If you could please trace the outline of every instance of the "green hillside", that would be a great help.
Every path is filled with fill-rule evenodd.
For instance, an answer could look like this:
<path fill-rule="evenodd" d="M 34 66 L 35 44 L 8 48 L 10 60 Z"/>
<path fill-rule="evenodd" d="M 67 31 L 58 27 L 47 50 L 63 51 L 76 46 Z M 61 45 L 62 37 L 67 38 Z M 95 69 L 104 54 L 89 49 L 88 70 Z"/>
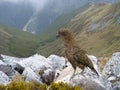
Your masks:
<path fill-rule="evenodd" d="M 34 53 L 35 53 L 38 43 L 37 37 L 29 33 L 21 31 L 22 30 L 16 30 L 18 29 L 5 25 L 0 23 L 0 54 L 4 54 L 16 56 L 21 57 L 25 57 L 33 54 Z"/>
<path fill-rule="evenodd" d="M 61 16 L 54 21 L 55 22 L 51 24 L 44 32 L 39 35 L 40 42 L 39 46 L 40 45 L 37 51 L 39 53 L 43 55 L 48 56 L 51 54 L 56 54 L 60 55 L 61 49 L 60 50 L 61 47 L 57 44 L 60 43 L 59 40 L 56 40 L 56 35 L 58 30 L 63 27 L 67 27 L 70 25 L 68 25 L 71 19 L 72 18 L 79 12 L 77 11 L 82 12 L 88 8 L 89 6 L 88 4 L 87 6 L 73 11 L 66 14 L 61 15 Z"/>
<path fill-rule="evenodd" d="M 42 55 L 49 56 L 50 54 L 54 54 L 63 55 L 63 51 L 60 39 L 56 39 L 56 35 L 57 31 L 61 28 L 69 28 L 74 32 L 76 40 L 77 40 L 80 46 L 88 52 L 88 54 L 93 54 L 97 56 L 108 56 L 112 54 L 113 52 L 120 51 L 120 7 L 120 3 L 114 4 L 113 5 L 108 3 L 104 4 L 88 5 L 84 7 L 62 15 L 58 18 L 42 33 L 38 37 L 26 32 L 24 32 L 15 28 L 5 25 L 0 23 L 0 54 L 5 54 L 15 56 L 24 57 L 29 56 L 37 52 L 38 53 Z"/>
<path fill-rule="evenodd" d="M 102 56 L 106 55 L 108 56 L 112 54 L 113 52 L 120 51 L 120 12 L 120 3 L 114 4 L 114 5 L 107 3 L 109 4 L 100 4 L 92 5 L 87 7 L 86 6 L 84 10 L 77 10 L 61 17 L 52 24 L 51 24 L 44 34 L 44 36 L 41 35 L 40 36 L 41 43 L 39 49 L 38 48 L 38 53 L 39 53 L 46 56 L 52 53 L 60 55 L 62 51 L 61 48 L 60 40 L 55 40 L 55 36 L 59 28 L 63 28 L 65 27 L 69 28 L 73 31 L 78 42 L 81 47 L 86 50 L 89 54 L 93 54 L 97 56 Z M 42 38 L 44 37 L 44 41 Z M 71 16 L 72 14 L 72 18 Z"/>

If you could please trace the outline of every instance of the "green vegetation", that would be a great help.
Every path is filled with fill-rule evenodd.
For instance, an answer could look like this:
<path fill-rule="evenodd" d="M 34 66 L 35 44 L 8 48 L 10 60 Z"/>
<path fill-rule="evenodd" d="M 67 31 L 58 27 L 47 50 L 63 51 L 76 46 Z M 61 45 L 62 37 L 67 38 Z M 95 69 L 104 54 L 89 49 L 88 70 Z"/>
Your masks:
<path fill-rule="evenodd" d="M 60 16 L 53 24 L 49 26 L 50 27 L 46 29 L 45 32 L 44 32 L 41 34 L 40 35 L 39 39 L 40 37 L 40 45 L 37 51 L 39 51 L 37 52 L 43 55 L 48 56 L 52 53 L 53 54 L 57 54 L 54 52 L 58 52 L 56 51 L 58 47 L 59 49 L 58 42 L 57 40 L 56 42 L 56 36 L 57 30 L 58 30 L 63 27 L 67 27 L 67 24 L 74 15 L 76 15 L 76 12 L 74 11 L 71 13 L 70 13 Z"/>
<path fill-rule="evenodd" d="M 41 84 L 37 82 L 28 82 L 20 81 L 18 82 L 12 82 L 9 84 L 5 86 L 6 85 L 0 85 L 0 90 L 47 90 L 48 87 L 49 89 L 50 90 L 83 90 L 81 87 L 77 86 L 70 87 L 67 83 L 59 82 L 61 83 L 53 83 L 49 86 L 48 86 L 45 84 Z"/>
<path fill-rule="evenodd" d="M 53 83 L 49 86 L 50 88 L 48 89 L 53 90 L 83 90 L 81 87 L 77 86 L 70 87 L 67 83 L 59 82 L 61 83 Z"/>
<path fill-rule="evenodd" d="M 52 24 L 51 24 L 44 34 L 44 39 L 41 39 L 43 36 L 40 37 L 41 41 L 40 46 L 37 51 L 39 53 L 43 55 L 47 56 L 51 54 L 57 54 L 61 55 L 63 52 L 63 50 L 61 48 L 61 44 L 59 40 L 55 40 L 55 36 L 57 32 L 60 28 L 69 28 L 74 32 L 75 36 L 76 39 L 79 45 L 89 53 L 87 54 L 92 54 L 98 56 L 109 56 L 113 53 L 119 51 L 120 51 L 120 23 L 117 23 L 117 21 L 120 17 L 120 3 L 114 4 L 109 4 L 105 3 L 107 4 L 97 4 L 93 6 L 91 6 L 87 5 L 89 6 L 83 9 L 85 10 L 76 10 L 74 14 L 72 12 L 68 14 L 62 16 L 64 17 L 60 17 Z M 74 16 L 70 17 L 68 17 L 72 14 Z"/>
<path fill-rule="evenodd" d="M 15 56 L 24 57 L 29 56 L 37 52 L 38 53 L 45 56 L 49 56 L 51 54 L 63 55 L 63 50 L 61 46 L 61 42 L 58 38 L 58 40 L 56 40 L 56 35 L 57 31 L 61 28 L 69 28 L 74 32 L 76 40 L 77 40 L 79 45 L 89 53 L 87 54 L 92 54 L 96 56 L 108 56 L 108 57 L 113 53 L 119 51 L 120 51 L 120 8 L 120 3 L 113 4 L 109 4 L 105 3 L 107 4 L 98 4 L 91 6 L 89 5 L 84 7 L 62 15 L 58 18 L 42 33 L 38 36 L 35 36 L 29 33 L 18 30 L 17 30 L 14 28 L 1 24 L 0 25 L 0 53 L 3 54 L 11 55 Z"/>
<path fill-rule="evenodd" d="M 105 4 L 97 5 L 93 7 L 89 8 L 89 10 L 82 13 L 82 17 L 77 20 L 73 22 L 70 22 L 70 24 L 76 24 L 69 28 L 73 28 L 71 29 L 76 30 L 75 32 L 77 41 L 78 41 L 80 46 L 89 52 L 89 54 L 93 54 L 97 56 L 109 56 L 113 53 L 119 51 L 120 51 L 120 41 L 117 39 L 120 39 L 120 29 L 119 31 L 120 26 L 117 22 L 116 18 L 118 18 L 120 13 L 118 7 L 120 4 L 120 3 L 118 4 L 113 5 L 109 4 Z M 96 24 L 99 26 L 97 27 L 92 29 L 92 31 L 88 31 L 90 30 L 89 26 L 93 24 L 93 25 Z M 81 20 L 82 25 L 78 24 L 80 23 Z M 74 19 L 77 19 L 78 17 L 77 18 L 75 17 Z M 77 27 L 75 26 L 78 25 Z M 106 24 L 107 23 L 109 24 Z"/>
<path fill-rule="evenodd" d="M 12 82 L 6 86 L 4 85 L 0 85 L 0 90 L 46 90 L 47 89 L 47 85 L 46 84 L 42 84 L 35 82 L 28 82 L 20 81 L 18 82 Z"/>
<path fill-rule="evenodd" d="M 37 37 L 29 33 L 21 31 L 22 30 L 16 30 L 18 29 L 5 25 L 0 23 L 0 53 L 3 54 L 11 55 L 20 57 L 24 57 L 29 56 L 36 52 L 37 44 L 38 46 L 38 41 Z"/>
<path fill-rule="evenodd" d="M 42 55 L 49 56 L 51 54 L 56 54 L 61 55 L 62 50 L 61 49 L 60 41 L 56 39 L 56 35 L 58 30 L 61 28 L 66 28 L 70 26 L 68 25 L 71 20 L 74 16 L 77 16 L 75 15 L 79 12 L 82 12 L 88 8 L 89 6 L 88 4 L 88 6 L 75 10 L 66 14 L 61 15 L 61 16 L 54 21 L 43 33 L 41 33 L 39 38 L 40 40 L 40 45 L 37 51 L 39 53 Z"/>

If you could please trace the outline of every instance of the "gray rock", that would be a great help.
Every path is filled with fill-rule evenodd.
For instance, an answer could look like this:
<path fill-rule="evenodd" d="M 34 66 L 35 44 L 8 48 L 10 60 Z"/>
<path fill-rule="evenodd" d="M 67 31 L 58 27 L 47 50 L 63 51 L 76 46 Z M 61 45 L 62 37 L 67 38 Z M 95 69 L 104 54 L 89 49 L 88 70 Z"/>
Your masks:
<path fill-rule="evenodd" d="M 110 59 L 105 66 L 102 72 L 105 77 L 109 79 L 108 80 L 112 82 L 113 81 L 119 81 L 120 75 L 120 52 L 116 52 L 118 53 L 114 53 Z"/>
<path fill-rule="evenodd" d="M 10 83 L 11 80 L 10 79 L 4 72 L 0 71 L 0 84 L 5 84 L 5 85 L 9 83 Z"/>
<path fill-rule="evenodd" d="M 120 90 L 120 81 L 116 82 L 111 86 L 113 86 L 112 90 Z"/>
<path fill-rule="evenodd" d="M 0 54 L 0 60 L 3 60 L 2 56 Z"/>
<path fill-rule="evenodd" d="M 5 63 L 1 60 L 0 61 L 0 65 L 8 65 Z"/>
<path fill-rule="evenodd" d="M 42 82 L 47 84 L 48 85 L 52 84 L 50 83 L 54 81 L 55 77 L 55 71 L 49 68 L 44 68 L 39 71 L 39 75 L 41 76 Z"/>
<path fill-rule="evenodd" d="M 65 68 L 67 63 L 64 57 L 60 57 L 55 55 L 50 55 L 47 59 L 52 62 L 52 65 L 53 69 L 62 70 Z"/>
<path fill-rule="evenodd" d="M 105 85 L 103 86 L 107 89 L 105 90 L 111 90 L 112 86 L 112 84 L 106 77 L 102 76 L 103 77 L 99 77 L 99 81 L 100 81 L 102 85 Z"/>
<path fill-rule="evenodd" d="M 15 70 L 21 74 L 22 74 L 25 68 L 21 66 L 21 65 L 16 63 L 13 67 Z"/>
<path fill-rule="evenodd" d="M 0 65 L 0 71 L 4 72 L 5 74 L 9 76 L 9 77 L 14 75 L 15 73 L 15 72 L 12 68 L 11 66 L 5 65 Z"/>
<path fill-rule="evenodd" d="M 93 81 L 90 79 L 75 79 L 73 80 L 71 81 L 73 82 L 69 82 L 73 85 L 77 85 L 82 87 L 83 89 L 84 90 L 107 90 L 99 84 L 94 81 Z"/>
<path fill-rule="evenodd" d="M 117 20 L 117 24 L 120 24 L 120 15 Z"/>
<path fill-rule="evenodd" d="M 35 73 L 31 68 L 27 67 L 26 67 L 22 74 L 25 78 L 25 81 L 29 82 L 30 81 L 35 81 L 41 83 L 40 76 Z"/>

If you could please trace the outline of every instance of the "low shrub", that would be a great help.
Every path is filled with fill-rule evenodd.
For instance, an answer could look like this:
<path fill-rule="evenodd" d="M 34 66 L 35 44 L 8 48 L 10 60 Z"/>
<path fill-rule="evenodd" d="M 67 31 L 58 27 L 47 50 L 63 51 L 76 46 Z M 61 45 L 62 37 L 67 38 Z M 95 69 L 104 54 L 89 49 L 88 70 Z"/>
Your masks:
<path fill-rule="evenodd" d="M 74 86 L 72 87 L 67 84 L 69 83 L 65 83 L 61 82 L 57 83 L 54 82 L 49 85 L 48 85 L 44 83 L 40 84 L 42 83 L 34 82 L 25 82 L 23 76 L 19 76 L 19 75 L 15 77 L 14 77 L 10 84 L 6 85 L 2 85 L 1 83 L 0 88 L 0 90 L 82 90 L 82 88 L 78 86 Z"/>
<path fill-rule="evenodd" d="M 37 82 L 27 82 L 22 81 L 18 82 L 12 82 L 9 84 L 5 86 L 6 85 L 0 85 L 0 90 L 47 90 L 47 88 L 50 88 L 48 90 L 83 90 L 81 87 L 77 86 L 70 87 L 67 83 L 59 82 L 61 83 L 52 83 L 50 84 L 52 85 L 48 86 L 45 84 L 41 84 Z"/>
<path fill-rule="evenodd" d="M 49 90 L 84 90 L 82 88 L 78 86 L 74 86 L 72 87 L 67 84 L 69 83 L 62 83 L 64 82 L 57 83 L 53 83 L 55 82 L 51 83 L 50 87 L 49 85 Z"/>

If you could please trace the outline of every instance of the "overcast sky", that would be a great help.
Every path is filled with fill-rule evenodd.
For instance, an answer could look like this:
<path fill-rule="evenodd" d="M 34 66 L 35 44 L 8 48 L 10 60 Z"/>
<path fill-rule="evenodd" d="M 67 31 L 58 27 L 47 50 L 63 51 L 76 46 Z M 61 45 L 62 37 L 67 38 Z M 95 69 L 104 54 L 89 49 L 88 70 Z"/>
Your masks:
<path fill-rule="evenodd" d="M 0 2 L 9 2 L 17 4 L 16 3 L 26 2 L 30 2 L 32 6 L 36 9 L 43 8 L 46 3 L 48 0 L 0 0 Z"/>

